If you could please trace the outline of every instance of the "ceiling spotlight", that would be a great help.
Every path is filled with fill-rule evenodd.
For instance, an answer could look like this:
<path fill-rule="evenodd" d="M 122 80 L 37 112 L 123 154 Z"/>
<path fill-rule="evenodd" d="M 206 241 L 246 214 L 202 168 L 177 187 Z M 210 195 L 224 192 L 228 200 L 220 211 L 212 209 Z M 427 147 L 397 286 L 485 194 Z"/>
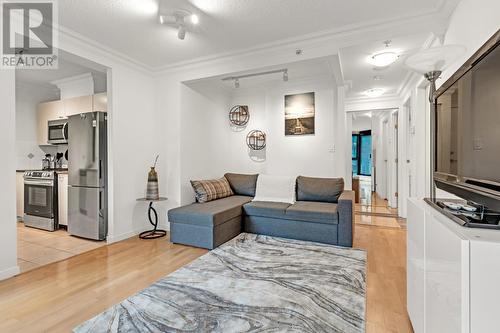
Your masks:
<path fill-rule="evenodd" d="M 374 98 L 378 97 L 384 94 L 385 92 L 385 90 L 381 88 L 372 88 L 374 89 L 370 89 L 364 92 L 365 95 L 369 97 Z"/>
<path fill-rule="evenodd" d="M 159 23 L 173 27 L 178 29 L 177 37 L 181 40 L 184 40 L 186 35 L 187 31 L 191 31 L 193 27 L 199 23 L 199 18 L 196 14 L 192 14 L 192 13 L 186 10 L 181 9 L 177 9 L 177 10 L 159 13 Z"/>
<path fill-rule="evenodd" d="M 192 24 L 197 25 L 199 22 L 199 18 L 196 14 L 192 14 L 190 17 L 190 20 Z"/>
<path fill-rule="evenodd" d="M 283 81 L 286 82 L 288 81 L 288 72 L 286 69 L 283 73 Z"/>
<path fill-rule="evenodd" d="M 234 81 L 235 88 L 239 88 L 240 86 L 239 80 L 237 77 Z"/>
<path fill-rule="evenodd" d="M 185 27 L 182 25 L 180 26 L 179 26 L 177 35 L 180 40 L 184 40 L 185 39 L 186 31 Z"/>
<path fill-rule="evenodd" d="M 396 52 L 392 51 L 388 51 L 387 49 L 390 45 L 392 41 L 388 40 L 384 42 L 384 43 L 386 47 L 386 50 L 382 52 L 377 53 L 371 56 L 368 60 L 372 65 L 379 67 L 386 67 L 390 65 L 396 61 L 399 57 L 399 56 Z"/>

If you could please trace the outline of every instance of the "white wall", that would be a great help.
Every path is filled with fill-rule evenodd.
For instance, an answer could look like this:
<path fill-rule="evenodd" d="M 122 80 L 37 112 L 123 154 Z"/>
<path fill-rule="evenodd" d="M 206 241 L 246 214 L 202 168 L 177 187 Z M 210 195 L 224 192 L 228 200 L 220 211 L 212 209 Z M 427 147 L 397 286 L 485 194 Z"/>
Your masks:
<path fill-rule="evenodd" d="M 56 90 L 47 90 L 33 85 L 21 84 L 16 81 L 16 128 L 16 169 L 20 170 L 31 169 L 37 169 L 41 167 L 41 161 L 46 153 L 38 146 L 37 133 L 37 106 L 39 103 L 58 99 L 58 94 Z M 30 159 L 28 155 L 33 153 L 34 157 Z"/>
<path fill-rule="evenodd" d="M 0 142 L 2 142 L 2 163 L 0 163 L 0 203 L 0 243 L 2 247 L 0 254 L 0 280 L 7 278 L 18 273 L 17 258 L 16 215 L 16 205 L 15 164 L 16 158 L 15 143 L 15 71 L 2 69 L 0 72 L 0 96 L 2 115 L 2 120 L 0 126 Z"/>
<path fill-rule="evenodd" d="M 336 87 L 333 81 L 324 81 L 299 83 L 295 84 L 289 80 L 289 84 L 281 84 L 275 89 L 268 89 L 266 95 L 267 131 L 267 138 L 268 142 L 265 174 L 296 176 L 299 175 L 321 177 L 346 177 L 340 170 L 340 166 L 335 163 L 333 148 L 335 143 L 335 116 L 336 112 L 334 91 Z M 284 95 L 303 93 L 315 91 L 315 135 L 284 136 Z"/>
<path fill-rule="evenodd" d="M 181 204 L 193 202 L 194 198 L 189 180 L 221 177 L 225 172 L 250 173 L 263 173 L 295 176 L 304 175 L 323 177 L 342 176 L 334 159 L 332 150 L 335 139 L 334 130 L 335 102 L 333 81 L 321 79 L 304 82 L 280 82 L 268 83 L 265 88 L 261 87 L 239 89 L 215 88 L 217 79 L 181 85 L 180 142 L 180 182 Z M 316 118 L 315 123 L 315 135 L 284 136 L 284 95 L 315 91 Z M 246 127 L 238 128 L 231 125 L 228 119 L 228 112 L 233 105 L 249 105 L 250 119 Z M 267 136 L 267 147 L 261 151 L 251 151 L 246 145 L 246 134 L 253 129 L 263 130 Z"/>

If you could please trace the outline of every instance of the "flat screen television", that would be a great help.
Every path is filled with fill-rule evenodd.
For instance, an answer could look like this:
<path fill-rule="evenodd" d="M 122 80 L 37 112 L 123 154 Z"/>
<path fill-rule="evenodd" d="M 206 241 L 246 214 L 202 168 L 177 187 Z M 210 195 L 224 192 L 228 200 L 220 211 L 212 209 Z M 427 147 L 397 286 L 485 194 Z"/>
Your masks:
<path fill-rule="evenodd" d="M 437 187 L 465 199 L 482 204 L 493 210 L 500 211 L 500 34 L 500 30 L 465 64 L 446 82 L 440 88 L 435 95 L 435 136 L 434 140 L 435 164 L 434 180 Z"/>

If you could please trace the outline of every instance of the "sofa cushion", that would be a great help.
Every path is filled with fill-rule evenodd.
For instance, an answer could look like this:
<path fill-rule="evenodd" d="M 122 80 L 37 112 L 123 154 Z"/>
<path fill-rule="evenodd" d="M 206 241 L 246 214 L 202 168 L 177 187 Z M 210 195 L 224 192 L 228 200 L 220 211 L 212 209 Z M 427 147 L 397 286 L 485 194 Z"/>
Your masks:
<path fill-rule="evenodd" d="M 338 224 L 337 204 L 324 202 L 298 201 L 296 203 L 290 206 L 286 210 L 286 218 L 295 220 L 321 223 Z"/>
<path fill-rule="evenodd" d="M 341 178 L 316 178 L 300 176 L 297 179 L 297 201 L 309 201 L 320 202 L 337 203 L 340 196 L 344 189 L 344 180 Z"/>
<path fill-rule="evenodd" d="M 250 202 L 253 198 L 244 196 L 233 196 L 205 203 L 196 203 L 189 205 L 169 210 L 168 215 L 169 221 L 175 223 L 181 223 L 199 225 L 211 227 L 219 225 L 236 217 L 241 216 L 242 212 L 242 206 L 246 203 Z"/>
<path fill-rule="evenodd" d="M 219 179 L 209 180 L 199 180 L 191 181 L 191 184 L 195 192 L 196 202 L 203 203 L 223 198 L 230 196 L 234 194 L 226 178 L 223 177 Z"/>
<path fill-rule="evenodd" d="M 255 197 L 256 186 L 258 174 L 250 175 L 246 174 L 226 173 L 224 176 L 228 181 L 235 195 L 239 195 L 250 196 Z"/>
<path fill-rule="evenodd" d="M 285 218 L 286 210 L 291 204 L 280 202 L 258 201 L 253 201 L 250 203 L 246 203 L 243 207 L 245 214 L 249 216 L 255 216 L 275 218 Z"/>

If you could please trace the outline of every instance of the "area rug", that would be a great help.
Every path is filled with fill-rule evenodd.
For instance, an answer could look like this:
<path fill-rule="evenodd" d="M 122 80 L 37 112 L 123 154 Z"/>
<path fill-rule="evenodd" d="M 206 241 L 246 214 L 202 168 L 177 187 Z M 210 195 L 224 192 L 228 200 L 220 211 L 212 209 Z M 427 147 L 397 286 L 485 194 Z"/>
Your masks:
<path fill-rule="evenodd" d="M 75 333 L 94 332 L 307 332 L 365 332 L 365 306 L 366 286 L 365 281 L 366 253 L 362 250 L 350 249 L 315 243 L 243 233 L 227 243 L 162 279 L 146 289 L 118 304 L 74 329 Z"/>

